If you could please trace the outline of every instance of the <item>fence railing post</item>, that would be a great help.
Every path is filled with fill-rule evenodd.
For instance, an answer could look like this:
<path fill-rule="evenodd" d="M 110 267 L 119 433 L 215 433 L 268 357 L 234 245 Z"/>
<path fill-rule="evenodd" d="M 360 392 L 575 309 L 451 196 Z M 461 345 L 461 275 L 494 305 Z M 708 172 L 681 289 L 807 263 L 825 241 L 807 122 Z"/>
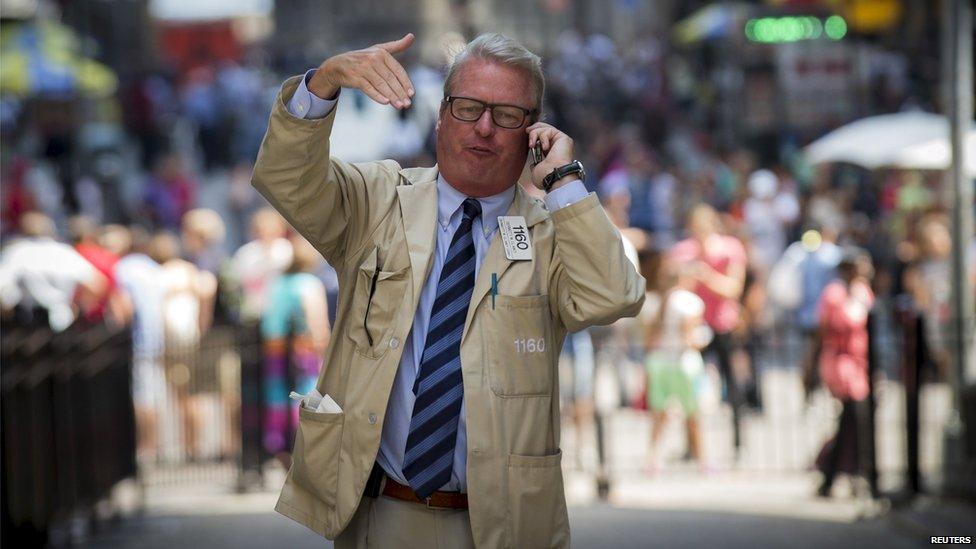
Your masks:
<path fill-rule="evenodd" d="M 919 396 L 920 366 L 925 356 L 925 345 L 922 321 L 913 304 L 905 302 L 900 305 L 898 314 L 900 331 L 902 336 L 901 373 L 905 396 L 905 428 L 906 442 L 904 495 L 911 498 L 922 491 L 919 463 Z"/>
<path fill-rule="evenodd" d="M 875 378 L 879 370 L 877 351 L 875 347 L 877 335 L 877 328 L 875 324 L 879 318 L 875 312 L 870 312 L 868 319 L 868 379 L 869 389 L 866 401 L 866 417 L 863 423 L 865 430 L 860 447 L 863 448 L 859 461 L 863 468 L 862 472 L 867 480 L 872 498 L 878 498 L 880 494 L 878 479 L 876 433 L 876 415 L 877 407 L 876 390 L 877 386 Z"/>
<path fill-rule="evenodd" d="M 241 492 L 263 484 L 263 463 L 265 456 L 263 445 L 263 427 L 264 407 L 262 373 L 262 354 L 259 324 L 244 324 L 238 328 L 237 342 L 240 352 L 241 411 L 240 415 L 241 445 L 237 486 L 237 490 Z"/>

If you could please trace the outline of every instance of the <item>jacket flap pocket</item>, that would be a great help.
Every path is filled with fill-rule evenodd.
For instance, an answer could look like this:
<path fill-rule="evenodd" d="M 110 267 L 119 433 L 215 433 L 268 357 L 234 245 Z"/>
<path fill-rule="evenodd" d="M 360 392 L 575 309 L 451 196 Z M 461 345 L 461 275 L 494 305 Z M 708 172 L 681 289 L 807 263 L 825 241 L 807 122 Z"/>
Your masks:
<path fill-rule="evenodd" d="M 562 475 L 560 464 L 561 452 L 544 456 L 531 456 L 510 454 L 508 458 L 507 485 L 508 530 L 512 536 L 511 545 L 515 547 L 569 547 L 569 530 Z"/>
<path fill-rule="evenodd" d="M 508 309 L 548 309 L 548 294 L 540 295 L 517 296 L 501 295 L 496 295 L 496 306 Z"/>
<path fill-rule="evenodd" d="M 555 454 L 543 456 L 532 456 L 513 454 L 509 454 L 508 459 L 508 465 L 511 467 L 526 468 L 544 468 L 560 466 L 562 454 L 560 449 Z"/>
<path fill-rule="evenodd" d="M 377 278 L 378 282 L 386 280 L 399 280 L 403 278 L 407 273 L 410 267 L 408 266 L 395 271 L 380 271 Z"/>
<path fill-rule="evenodd" d="M 332 412 L 316 411 L 299 405 L 299 416 L 300 420 L 305 420 L 323 423 L 341 423 L 344 417 L 344 412 Z"/>
<path fill-rule="evenodd" d="M 374 274 L 376 271 L 378 250 L 374 246 L 367 254 L 364 259 L 360 264 L 359 268 L 362 273 L 366 275 L 368 279 L 372 279 Z"/>

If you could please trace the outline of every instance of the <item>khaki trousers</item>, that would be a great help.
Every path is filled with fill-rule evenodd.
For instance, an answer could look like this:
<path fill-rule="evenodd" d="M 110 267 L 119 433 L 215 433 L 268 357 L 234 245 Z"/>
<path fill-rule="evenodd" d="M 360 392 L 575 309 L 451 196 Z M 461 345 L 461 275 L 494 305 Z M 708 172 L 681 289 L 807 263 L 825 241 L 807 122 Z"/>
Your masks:
<path fill-rule="evenodd" d="M 404 501 L 381 495 L 377 498 L 363 497 L 355 514 L 347 528 L 336 539 L 334 545 L 335 549 L 379 549 L 409 547 L 428 549 L 463 549 L 474 548 L 468 510 L 442 509 L 429 509 L 423 504 Z"/>

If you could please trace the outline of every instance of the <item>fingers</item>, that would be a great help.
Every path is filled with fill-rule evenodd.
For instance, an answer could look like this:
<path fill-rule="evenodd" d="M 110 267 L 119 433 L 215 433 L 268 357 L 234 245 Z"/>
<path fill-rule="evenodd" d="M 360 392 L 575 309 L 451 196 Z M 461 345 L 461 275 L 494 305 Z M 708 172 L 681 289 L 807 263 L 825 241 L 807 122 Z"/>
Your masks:
<path fill-rule="evenodd" d="M 390 69 L 398 81 L 400 85 L 411 98 L 414 94 L 414 88 L 407 72 L 399 62 L 390 55 L 385 55 L 384 60 L 387 68 Z"/>
<path fill-rule="evenodd" d="M 406 50 L 414 42 L 414 34 L 408 33 L 399 40 L 378 44 L 365 49 L 349 52 L 332 57 L 324 62 L 322 68 L 331 75 L 330 82 L 334 82 L 337 87 L 351 87 L 360 89 L 376 102 L 383 104 L 390 104 L 399 109 L 406 108 L 412 104 L 411 98 L 415 92 L 408 74 L 397 60 L 392 55 Z"/>
<path fill-rule="evenodd" d="M 543 123 L 537 123 L 527 128 L 529 135 L 529 146 L 533 147 L 537 140 L 541 142 L 544 151 L 548 151 L 551 147 L 552 143 L 557 139 L 561 132 L 550 125 Z"/>
<path fill-rule="evenodd" d="M 399 109 L 409 107 L 414 90 L 408 75 L 400 63 L 395 59 L 389 51 L 381 45 L 371 49 L 368 64 L 364 75 L 373 85 L 378 90 L 387 98 L 389 103 Z M 412 40 L 412 35 L 408 35 L 409 39 Z"/>
<path fill-rule="evenodd" d="M 399 109 L 409 106 L 410 102 L 409 96 L 392 73 L 385 66 L 373 70 L 363 75 L 375 89 L 386 99 L 388 103 Z"/>
<path fill-rule="evenodd" d="M 536 143 L 540 144 L 545 155 L 545 160 L 533 166 L 533 174 L 541 173 L 554 167 L 568 163 L 573 159 L 573 140 L 567 135 L 549 124 L 537 123 L 527 127 L 528 137 L 528 144 L 531 149 Z"/>
<path fill-rule="evenodd" d="M 362 78 L 356 87 L 363 91 L 369 97 L 373 100 L 381 104 L 389 104 L 389 99 L 373 86 L 366 78 Z"/>
<path fill-rule="evenodd" d="M 398 40 L 379 44 L 376 45 L 377 47 L 385 50 L 391 54 L 401 53 L 410 47 L 414 40 L 414 36 L 413 33 L 407 33 L 405 36 Z"/>

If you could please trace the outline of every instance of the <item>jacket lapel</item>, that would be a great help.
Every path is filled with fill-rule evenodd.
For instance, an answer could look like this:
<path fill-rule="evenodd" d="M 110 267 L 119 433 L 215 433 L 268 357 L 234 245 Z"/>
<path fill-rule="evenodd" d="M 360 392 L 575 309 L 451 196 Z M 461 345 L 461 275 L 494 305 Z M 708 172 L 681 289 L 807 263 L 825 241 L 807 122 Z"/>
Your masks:
<path fill-rule="evenodd" d="M 421 169 L 416 168 L 401 170 L 401 176 L 410 183 L 397 186 L 397 190 L 411 267 L 414 304 L 415 309 L 422 288 L 431 264 L 431 260 L 435 247 L 435 229 L 437 218 L 437 194 L 436 183 L 438 171 L 436 167 Z"/>
<path fill-rule="evenodd" d="M 495 232 L 485 258 L 480 267 L 468 311 L 465 324 L 464 337 L 466 337 L 470 323 L 476 310 L 491 288 L 491 274 L 495 273 L 499 281 L 512 263 L 506 256 L 500 235 L 500 229 Z M 515 215 L 524 217 L 528 228 L 542 221 L 548 217 L 549 213 L 542 207 L 540 202 L 532 198 L 522 189 L 520 185 L 516 184 L 515 198 L 506 215 Z"/>

